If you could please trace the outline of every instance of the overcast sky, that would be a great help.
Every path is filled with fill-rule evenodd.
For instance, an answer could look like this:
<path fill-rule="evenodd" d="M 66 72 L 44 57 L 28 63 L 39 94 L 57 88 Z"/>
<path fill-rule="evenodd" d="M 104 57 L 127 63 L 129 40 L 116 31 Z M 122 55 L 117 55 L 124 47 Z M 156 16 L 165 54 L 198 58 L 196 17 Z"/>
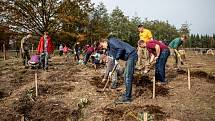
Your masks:
<path fill-rule="evenodd" d="M 185 23 L 186 21 L 190 24 L 191 33 L 208 34 L 212 35 L 214 33 L 215 35 L 215 0 L 90 0 L 97 5 L 102 1 L 105 5 L 108 10 L 109 14 L 117 5 L 124 13 L 124 15 L 131 17 L 136 15 L 140 17 L 143 21 L 145 17 L 146 18 L 150 20 L 168 20 L 170 24 L 174 25 L 178 28 L 180 28 L 181 24 Z"/>

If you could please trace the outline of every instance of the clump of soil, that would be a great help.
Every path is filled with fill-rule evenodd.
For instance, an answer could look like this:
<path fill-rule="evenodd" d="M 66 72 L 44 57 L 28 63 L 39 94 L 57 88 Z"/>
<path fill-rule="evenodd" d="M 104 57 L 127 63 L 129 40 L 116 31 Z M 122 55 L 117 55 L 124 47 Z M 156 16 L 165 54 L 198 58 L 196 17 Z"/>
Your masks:
<path fill-rule="evenodd" d="M 122 106 L 112 107 L 108 107 L 104 108 L 100 111 L 105 118 L 104 118 L 105 120 L 116 121 L 120 120 L 131 121 L 137 120 L 138 119 L 136 118 L 141 119 L 141 116 L 139 115 L 143 115 L 144 112 L 147 112 L 149 117 L 151 114 L 151 118 L 156 121 L 160 121 L 165 119 L 169 116 L 164 112 L 163 112 L 161 107 L 152 105 L 141 106 L 123 105 Z"/>
<path fill-rule="evenodd" d="M 134 82 L 136 86 L 136 89 L 134 95 L 137 97 L 139 97 L 143 95 L 143 96 L 147 97 L 151 97 L 152 95 L 153 88 L 153 84 L 150 78 L 148 78 L 150 77 L 146 75 L 142 76 L 138 75 L 134 77 Z M 156 89 L 156 95 L 159 96 L 169 96 L 169 89 L 163 86 L 156 85 L 155 91 Z"/>
<path fill-rule="evenodd" d="M 70 117 L 71 119 L 71 121 L 79 121 L 79 118 L 80 120 L 83 115 L 81 111 L 81 109 L 76 109 L 74 110 L 73 110 Z"/>
<path fill-rule="evenodd" d="M 134 84 L 137 86 L 146 86 L 152 83 L 151 81 L 151 77 L 150 79 L 148 75 L 136 74 L 138 75 L 134 75 L 133 85 Z"/>
<path fill-rule="evenodd" d="M 34 92 L 28 90 L 17 102 L 14 102 L 13 106 L 14 111 L 18 112 L 19 115 L 23 115 L 25 118 L 25 120 L 40 121 L 61 121 L 59 120 L 67 121 L 65 120 L 70 119 L 73 121 L 78 121 L 81 117 L 82 115 L 81 110 L 77 109 L 69 109 L 65 103 L 58 101 L 48 101 L 44 99 L 38 98 L 36 100 L 33 94 L 30 94 Z M 13 113 L 16 114 L 18 113 Z"/>
<path fill-rule="evenodd" d="M 3 90 L 0 90 L 0 100 L 4 98 L 9 96 L 9 94 Z"/>
<path fill-rule="evenodd" d="M 29 112 L 30 112 L 32 108 L 35 103 L 35 102 L 31 93 L 32 92 L 28 90 L 28 91 L 25 92 L 18 101 L 14 102 L 13 106 L 14 110 L 20 114 L 23 114 L 24 116 L 24 117 L 28 118 L 30 117 Z"/>
<path fill-rule="evenodd" d="M 205 78 L 207 82 L 211 83 L 215 83 L 215 77 L 212 75 L 206 72 L 201 70 L 196 70 L 198 71 L 191 71 L 190 73 L 191 77 L 204 78 Z M 187 74 L 187 71 L 183 70 L 177 70 L 178 74 Z"/>
<path fill-rule="evenodd" d="M 136 88 L 136 89 L 134 93 L 134 96 L 137 98 L 141 96 L 148 97 L 146 98 L 152 97 L 152 93 L 153 89 L 152 83 L 151 85 L 148 85 L 144 87 L 139 87 L 141 86 L 137 87 Z M 161 96 L 165 97 L 170 96 L 169 93 L 169 89 L 163 86 L 156 85 L 155 90 L 156 96 Z"/>
<path fill-rule="evenodd" d="M 32 108 L 32 109 L 30 113 L 30 119 L 32 119 L 32 121 L 66 121 L 68 117 L 69 118 L 71 117 L 69 116 L 74 116 L 74 119 L 77 120 L 78 120 L 79 116 L 76 116 L 76 113 L 75 115 L 71 115 L 71 111 L 70 110 L 63 102 L 57 101 L 45 101 L 41 100 L 43 101 L 38 101 Z M 79 115 L 78 112 L 77 115 Z"/>
<path fill-rule="evenodd" d="M 92 86 L 96 86 L 98 88 L 104 88 L 105 84 L 105 83 L 106 82 L 102 83 L 102 78 L 98 76 L 94 76 L 96 77 L 92 77 L 91 81 L 90 79 L 89 81 Z"/>
<path fill-rule="evenodd" d="M 210 83 L 215 83 L 215 77 L 212 75 L 207 73 L 207 72 L 199 70 L 200 71 L 191 71 L 191 76 L 199 78 L 206 78 L 207 80 L 206 81 Z"/>
<path fill-rule="evenodd" d="M 117 121 L 121 119 L 123 117 L 124 113 L 126 110 L 122 108 L 111 108 L 107 107 L 108 108 L 104 108 L 102 111 L 102 112 L 105 116 L 105 120 L 113 121 Z"/>
<path fill-rule="evenodd" d="M 181 69 L 176 71 L 178 72 L 176 73 L 181 74 L 186 74 L 188 72 L 186 71 Z"/>
<path fill-rule="evenodd" d="M 0 120 L 3 121 L 20 121 L 21 117 L 21 115 L 14 111 L 12 108 L 0 107 Z"/>

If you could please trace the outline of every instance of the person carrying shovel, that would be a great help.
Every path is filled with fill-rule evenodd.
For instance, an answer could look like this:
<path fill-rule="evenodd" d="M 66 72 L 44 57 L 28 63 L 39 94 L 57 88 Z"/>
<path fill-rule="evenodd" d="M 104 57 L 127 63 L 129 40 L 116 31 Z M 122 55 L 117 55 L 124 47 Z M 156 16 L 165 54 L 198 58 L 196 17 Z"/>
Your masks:
<path fill-rule="evenodd" d="M 111 55 L 115 61 L 115 65 L 118 65 L 119 59 L 126 61 L 126 65 L 124 75 L 125 86 L 126 88 L 125 93 L 120 97 L 114 101 L 117 104 L 124 103 L 128 103 L 132 101 L 132 84 L 133 76 L 137 59 L 138 59 L 138 56 L 135 48 L 128 44 L 117 38 L 116 37 L 114 34 L 110 34 L 108 37 L 108 41 L 105 39 L 103 39 L 100 43 L 100 47 L 107 50 L 108 55 Z"/>
<path fill-rule="evenodd" d="M 189 38 L 185 35 L 180 36 L 182 37 L 176 38 L 169 43 L 171 44 L 167 45 L 171 48 L 171 51 L 174 51 L 175 65 L 176 68 L 179 69 L 179 64 L 181 63 L 182 66 L 184 64 L 182 59 L 181 58 L 179 51 L 178 53 L 178 49 L 183 43 L 184 42 Z"/>

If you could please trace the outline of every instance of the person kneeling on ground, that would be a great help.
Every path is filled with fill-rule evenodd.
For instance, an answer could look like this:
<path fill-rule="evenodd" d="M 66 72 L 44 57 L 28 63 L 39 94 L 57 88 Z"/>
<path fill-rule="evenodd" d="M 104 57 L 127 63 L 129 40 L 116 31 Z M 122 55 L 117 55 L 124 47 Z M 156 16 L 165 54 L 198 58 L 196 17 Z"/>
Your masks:
<path fill-rule="evenodd" d="M 126 66 L 124 74 L 125 87 L 126 87 L 125 93 L 121 97 L 116 100 L 115 99 L 115 103 L 126 103 L 131 102 L 132 98 L 132 86 L 133 76 L 137 59 L 138 57 L 136 50 L 136 49 L 127 43 L 117 38 L 113 35 L 109 35 L 108 40 L 104 39 L 100 42 L 100 47 L 104 48 L 102 49 L 107 49 L 107 51 L 108 55 L 113 56 L 114 61 L 115 59 L 115 63 L 117 66 L 119 59 L 126 61 Z"/>
<path fill-rule="evenodd" d="M 96 70 L 98 66 L 101 62 L 100 57 L 101 57 L 101 53 L 98 51 L 92 55 L 91 56 L 92 62 L 95 68 Z"/>
<path fill-rule="evenodd" d="M 167 81 L 165 79 L 165 66 L 168 58 L 170 54 L 170 50 L 169 50 L 168 46 L 167 46 L 164 44 L 156 40 L 152 40 L 146 43 L 142 40 L 141 39 L 138 43 L 139 46 L 143 48 L 147 48 L 147 49 L 150 54 L 150 60 L 148 64 L 149 65 L 154 61 L 156 61 L 155 68 L 155 78 L 156 82 L 158 80 L 161 82 L 158 84 L 166 84 Z"/>

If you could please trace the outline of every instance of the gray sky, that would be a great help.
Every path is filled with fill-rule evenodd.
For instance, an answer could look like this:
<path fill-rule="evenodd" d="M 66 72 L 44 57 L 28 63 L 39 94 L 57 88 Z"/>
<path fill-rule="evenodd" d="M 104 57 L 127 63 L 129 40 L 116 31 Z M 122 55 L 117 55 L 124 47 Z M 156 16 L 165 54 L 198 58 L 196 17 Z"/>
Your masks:
<path fill-rule="evenodd" d="M 215 0 L 90 0 L 97 5 L 102 1 L 105 5 L 108 10 L 109 14 L 117 5 L 124 13 L 124 15 L 131 17 L 136 15 L 140 17 L 143 21 L 145 17 L 146 18 L 150 20 L 168 20 L 170 24 L 174 25 L 178 28 L 180 28 L 181 24 L 185 23 L 187 21 L 190 25 L 191 33 L 197 34 L 195 33 L 204 34 L 208 34 L 212 35 L 214 33 L 215 35 Z"/>

